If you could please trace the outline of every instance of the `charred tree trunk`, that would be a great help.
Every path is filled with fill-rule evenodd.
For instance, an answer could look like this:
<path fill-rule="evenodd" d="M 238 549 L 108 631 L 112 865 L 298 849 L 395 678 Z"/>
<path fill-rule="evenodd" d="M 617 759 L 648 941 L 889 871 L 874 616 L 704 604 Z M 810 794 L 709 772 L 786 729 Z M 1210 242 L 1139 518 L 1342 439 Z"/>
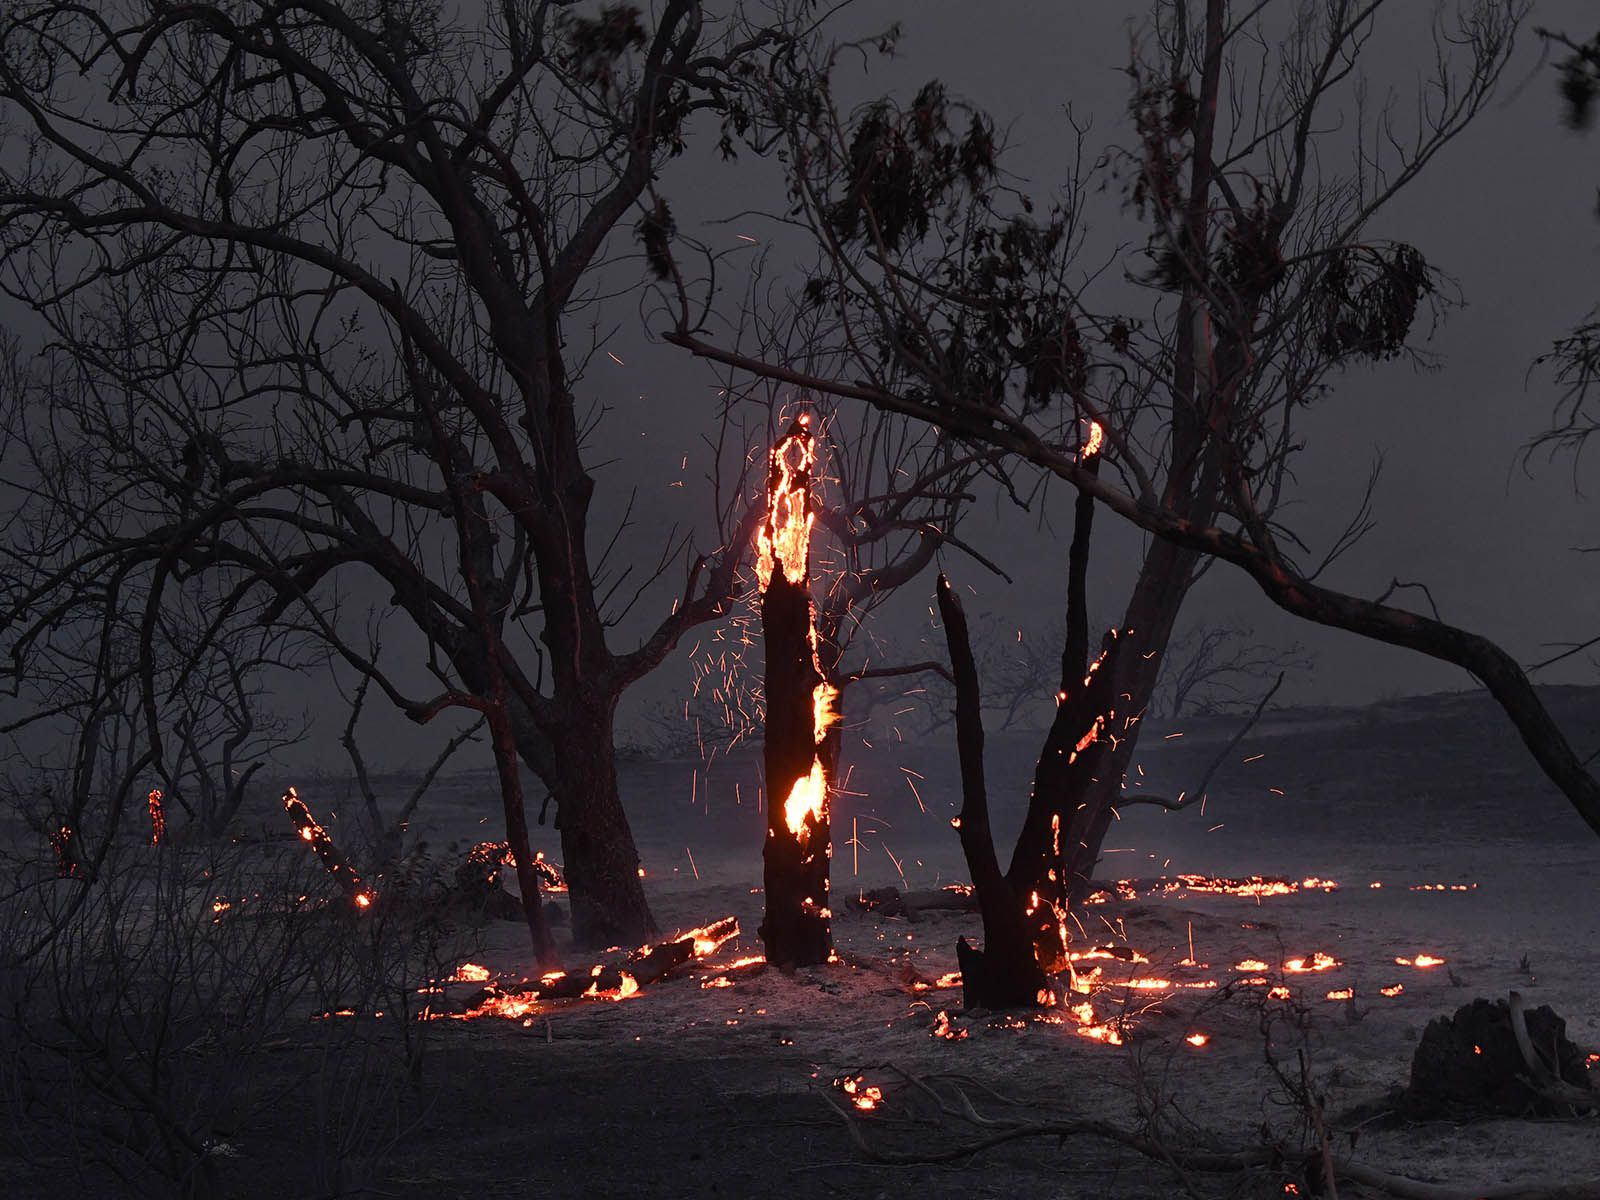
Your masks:
<path fill-rule="evenodd" d="M 459 567 L 469 595 L 474 633 L 481 644 L 487 692 L 480 706 L 489 727 L 509 846 L 514 856 L 522 907 L 534 953 L 541 966 L 550 967 L 557 964 L 557 954 L 545 915 L 538 876 L 534 873 L 508 682 L 502 656 L 504 607 L 497 600 L 492 528 L 481 494 L 468 494 L 461 481 L 471 464 L 458 440 L 449 437 L 440 418 L 431 384 L 420 369 L 407 342 L 405 359 L 417 402 L 426 415 L 436 453 L 436 462 L 446 481 L 456 526 Z"/>
<path fill-rule="evenodd" d="M 827 782 L 818 748 L 827 728 L 818 711 L 823 682 L 815 657 L 809 577 L 810 470 L 813 454 L 809 432 L 798 421 L 773 450 L 768 513 L 757 572 L 764 580 L 761 609 L 765 656 L 766 720 L 764 758 L 768 818 L 764 852 L 765 913 L 760 932 L 769 962 L 780 967 L 821 964 L 829 959 L 832 949 L 829 901 L 831 840 L 827 800 Z"/>
<path fill-rule="evenodd" d="M 1106 747 L 1094 775 L 1077 799 L 1065 843 L 1065 868 L 1069 905 L 1081 903 L 1086 896 L 1107 834 L 1115 818 L 1114 807 L 1122 797 L 1122 784 L 1137 748 L 1143 721 L 1124 717 L 1141 718 L 1153 693 L 1176 620 L 1192 583 L 1198 556 L 1193 552 L 1160 541 L 1152 543 L 1123 616 L 1124 634 L 1114 661 L 1105 665 L 1110 670 L 1108 695 L 1117 700 L 1125 716 L 1118 717 L 1115 742 Z"/>
<path fill-rule="evenodd" d="M 589 948 L 636 945 L 656 937 L 658 930 L 644 893 L 638 852 L 620 798 L 616 773 L 612 715 L 609 706 L 600 712 L 586 713 L 572 723 L 554 744 L 555 774 L 552 784 L 562 848 L 562 864 L 568 886 L 574 944 Z"/>
<path fill-rule="evenodd" d="M 937 584 L 937 600 L 949 650 L 956 695 L 956 735 L 962 787 L 962 807 L 955 823 L 974 886 L 983 923 L 984 945 L 980 951 L 961 939 L 957 943 L 958 964 L 963 976 L 964 1007 L 1007 1008 L 1039 1005 L 1047 983 L 1035 953 L 1024 904 L 1000 870 L 990 823 L 983 758 L 984 748 L 980 687 L 964 613 L 945 576 L 940 574 Z"/>
<path fill-rule="evenodd" d="M 1079 826 L 1090 795 L 1106 774 L 1113 739 L 1125 736 L 1131 714 L 1116 690 L 1116 663 L 1127 653 L 1123 637 L 1112 630 L 1100 657 L 1071 691 L 1058 696 L 1058 708 L 1035 768 L 1033 792 L 1007 875 L 1012 890 L 1027 901 L 1025 910 L 1034 951 L 1043 970 L 1054 972 L 1067 965 L 1070 864 L 1074 859 Z"/>
<path fill-rule="evenodd" d="M 1058 709 L 1037 762 L 1030 803 L 1006 879 L 1014 894 L 1026 898 L 1024 913 L 1034 954 L 1043 971 L 1054 971 L 1068 965 L 1070 881 L 1074 820 L 1100 777 L 1110 737 L 1128 725 L 1126 713 L 1118 718 L 1113 668 L 1119 656 L 1120 640 L 1115 633 L 1106 640 L 1101 657 L 1092 668 L 1089 663 L 1087 581 L 1094 512 L 1092 497 L 1080 492 L 1075 504 L 1073 535 L 1069 550 L 1065 632 L 1057 696 Z M 1086 450 L 1090 471 L 1098 471 L 1099 456 Z"/>

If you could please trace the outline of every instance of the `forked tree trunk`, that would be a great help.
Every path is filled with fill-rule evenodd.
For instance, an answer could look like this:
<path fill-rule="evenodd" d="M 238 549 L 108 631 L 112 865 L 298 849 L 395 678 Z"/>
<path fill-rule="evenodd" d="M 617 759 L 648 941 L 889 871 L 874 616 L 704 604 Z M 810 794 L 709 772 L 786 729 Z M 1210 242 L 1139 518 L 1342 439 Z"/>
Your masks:
<path fill-rule="evenodd" d="M 945 576 L 940 574 L 937 584 L 937 599 L 949 651 L 956 694 L 956 732 L 963 802 L 955 823 L 973 881 L 983 922 L 984 944 L 981 951 L 960 938 L 957 945 L 958 965 L 963 976 L 964 1008 L 1008 1008 L 1037 1006 L 1046 990 L 1046 980 L 1035 954 L 1023 898 L 1017 895 L 1000 870 L 992 836 L 986 793 L 980 687 L 964 613 Z"/>

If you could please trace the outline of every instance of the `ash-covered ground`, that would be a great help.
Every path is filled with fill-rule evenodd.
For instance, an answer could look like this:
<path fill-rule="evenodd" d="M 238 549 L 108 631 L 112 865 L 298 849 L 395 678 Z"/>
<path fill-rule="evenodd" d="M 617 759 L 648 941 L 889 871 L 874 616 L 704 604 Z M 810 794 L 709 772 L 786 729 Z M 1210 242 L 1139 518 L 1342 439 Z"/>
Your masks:
<path fill-rule="evenodd" d="M 1572 1040 L 1599 1050 L 1600 843 L 1538 772 L 1502 714 L 1482 696 L 1444 694 L 1349 710 L 1294 710 L 1266 718 L 1229 756 L 1200 808 L 1174 814 L 1130 803 L 1108 842 L 1104 877 L 1144 881 L 1080 913 L 1079 947 L 1118 947 L 1120 956 L 1081 961 L 1100 975 L 1043 1021 L 962 1016 L 959 989 L 919 986 L 953 970 L 956 937 L 979 935 L 977 916 L 936 910 L 913 922 L 859 910 L 848 898 L 881 885 L 924 890 L 967 878 L 948 818 L 959 808 L 953 747 L 936 738 L 851 747 L 844 793 L 834 804 L 835 935 L 845 963 L 791 974 L 721 970 L 719 965 L 759 953 L 761 812 L 757 755 L 741 752 L 715 763 L 626 761 L 622 781 L 659 923 L 670 931 L 736 914 L 745 933 L 713 956 L 619 1002 L 575 1002 L 516 1018 L 434 1021 L 421 1075 L 431 1100 L 386 1139 L 351 1193 L 401 1197 L 1151 1197 L 1284 1195 L 1285 1168 L 1180 1176 L 1143 1155 L 1087 1138 L 1033 1138 L 939 1165 L 874 1164 L 851 1139 L 838 1108 L 852 1109 L 870 1146 L 939 1153 L 985 1131 L 953 1121 L 913 1123 L 915 1079 L 954 1082 L 987 1114 L 1098 1117 L 1135 1130 L 1155 1111 L 1171 1144 L 1245 1147 L 1297 1120 L 1270 1062 L 1315 1086 L 1331 1119 L 1363 1109 L 1404 1083 L 1423 1026 L 1476 997 L 1503 998 L 1513 989 L 1565 1016 Z M 1492 1119 L 1369 1124 L 1335 1149 L 1380 1169 L 1470 1188 L 1528 1179 L 1600 1177 L 1600 1147 L 1590 1120 Z M 1170 795 L 1191 787 L 1237 726 L 1218 718 L 1147 730 L 1133 791 Z M 436 850 L 492 835 L 496 822 L 491 778 L 465 775 L 438 784 L 417 827 Z M 1021 811 L 1039 735 L 999 732 L 989 735 L 988 770 L 1002 853 Z M 227 1177 L 240 1196 L 275 1196 L 273 1164 L 294 1151 L 293 1120 L 241 1131 L 227 1143 Z M 534 970 L 520 925 L 501 922 L 476 933 L 462 949 L 512 990 Z M 1600 745 L 1600 689 L 1550 689 L 1545 698 L 1582 755 Z M 1259 898 L 1148 883 L 1185 874 L 1333 881 Z M 296 1072 L 316 1069 L 310 1020 L 304 1045 L 291 1036 L 273 1059 L 292 1095 Z M 853 1076 L 884 1094 L 872 1112 L 860 1112 L 834 1081 Z M 1309 972 L 1285 967 L 1321 955 L 1339 965 Z M 942 1011 L 962 1038 L 937 1037 Z M 1346 1183 L 1340 1195 L 1383 1194 Z"/>

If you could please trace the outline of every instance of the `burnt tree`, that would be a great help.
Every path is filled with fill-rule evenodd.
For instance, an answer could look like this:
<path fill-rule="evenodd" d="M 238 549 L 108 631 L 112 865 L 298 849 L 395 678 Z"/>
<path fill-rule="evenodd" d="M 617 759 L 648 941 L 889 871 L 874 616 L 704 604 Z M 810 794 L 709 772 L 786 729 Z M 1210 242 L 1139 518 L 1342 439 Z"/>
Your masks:
<path fill-rule="evenodd" d="M 553 1 L 459 9 L 432 2 L 284 7 L 118 1 L 102 4 L 13 3 L 0 18 L 0 117 L 31 149 L 0 162 L 0 287 L 32 307 L 57 350 L 25 403 L 4 414 L 29 455 L 30 494 L 0 617 L 15 676 L 22 679 L 63 630 L 151 644 L 171 608 L 193 593 L 214 609 L 191 648 L 198 654 L 233 620 L 302 631 L 417 723 L 463 708 L 489 715 L 509 837 L 524 825 L 512 754 L 549 789 L 570 886 L 574 937 L 582 944 L 639 943 L 655 930 L 614 768 L 614 719 L 622 693 L 673 653 L 685 631 L 728 611 L 753 526 L 736 511 L 742 485 L 720 491 L 714 525 L 646 549 L 612 534 L 587 442 L 600 401 L 584 392 L 580 341 L 619 280 L 595 272 L 626 253 L 639 211 L 657 204 L 698 112 L 722 110 L 732 78 L 789 36 L 734 15 L 712 21 L 696 0 L 583 12 Z M 380 662 L 360 650 L 364 625 L 392 619 L 410 628 Z M 145 651 L 131 681 L 152 719 L 160 686 Z M 143 721 L 156 774 L 174 758 L 160 721 Z M 617 628 L 640 599 L 661 616 L 628 634 Z"/>
<path fill-rule="evenodd" d="M 766 717 L 764 759 L 768 825 L 763 853 L 766 912 L 760 930 L 768 961 L 779 966 L 814 965 L 828 961 L 832 949 L 828 887 L 831 849 L 826 775 L 819 749 L 831 723 L 833 691 L 817 668 L 810 579 L 810 543 L 814 520 L 811 471 L 816 459 L 815 441 L 804 416 L 794 422 L 770 454 L 767 513 L 758 536 L 757 572 L 761 587 L 761 621 L 765 650 Z"/>

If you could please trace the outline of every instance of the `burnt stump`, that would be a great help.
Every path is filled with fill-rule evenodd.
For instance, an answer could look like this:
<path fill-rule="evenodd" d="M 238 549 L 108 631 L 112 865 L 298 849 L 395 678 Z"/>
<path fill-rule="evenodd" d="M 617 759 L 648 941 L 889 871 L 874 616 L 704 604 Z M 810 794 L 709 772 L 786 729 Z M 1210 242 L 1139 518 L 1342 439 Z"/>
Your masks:
<path fill-rule="evenodd" d="M 1491 1114 L 1514 1115 L 1554 1115 L 1558 1107 L 1526 1082 L 1531 1073 L 1518 1047 L 1507 1001 L 1478 998 L 1450 1015 L 1435 1018 L 1428 1024 L 1414 1053 L 1409 1084 L 1400 1097 L 1399 1112 L 1414 1119 Z M 1586 1090 L 1590 1088 L 1585 1052 L 1566 1037 L 1566 1021 L 1546 1005 L 1524 1012 L 1530 1041 L 1551 1071 L 1567 1083 Z"/>

